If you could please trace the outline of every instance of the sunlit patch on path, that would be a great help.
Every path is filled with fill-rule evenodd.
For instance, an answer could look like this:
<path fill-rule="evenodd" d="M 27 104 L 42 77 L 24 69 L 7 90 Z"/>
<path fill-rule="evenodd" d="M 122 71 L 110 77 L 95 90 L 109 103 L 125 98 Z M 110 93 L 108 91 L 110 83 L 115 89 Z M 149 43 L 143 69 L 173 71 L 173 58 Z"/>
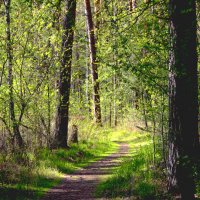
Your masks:
<path fill-rule="evenodd" d="M 97 185 L 101 179 L 105 178 L 105 176 L 112 174 L 112 170 L 114 166 L 115 167 L 119 165 L 119 158 L 127 156 L 129 149 L 129 148 L 128 144 L 122 143 L 119 148 L 118 152 L 104 158 L 98 161 L 93 163 L 87 167 L 77 171 L 70 175 L 66 175 L 66 176 L 61 184 L 49 190 L 49 192 L 41 199 L 44 200 L 90 200 L 95 199 L 94 194 L 95 189 Z"/>

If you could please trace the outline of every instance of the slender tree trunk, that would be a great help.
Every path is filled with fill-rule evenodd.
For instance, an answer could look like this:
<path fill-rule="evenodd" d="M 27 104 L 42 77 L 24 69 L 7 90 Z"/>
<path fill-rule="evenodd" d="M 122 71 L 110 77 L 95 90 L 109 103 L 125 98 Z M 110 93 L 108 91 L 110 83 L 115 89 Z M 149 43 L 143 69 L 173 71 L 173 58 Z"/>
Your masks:
<path fill-rule="evenodd" d="M 91 118 L 92 115 L 90 114 L 92 113 L 91 108 L 91 102 L 90 98 L 91 100 L 90 95 L 89 85 L 90 77 L 89 79 L 90 73 L 90 72 L 88 60 L 86 60 L 86 100 L 87 104 L 86 102 L 87 106 L 88 114 L 88 118 Z M 87 58 L 87 53 L 86 55 Z M 85 51 L 87 52 L 87 50 Z"/>
<path fill-rule="evenodd" d="M 95 19 L 96 19 L 95 22 L 95 31 L 96 41 L 98 38 L 98 33 L 100 26 L 100 14 L 101 4 L 101 0 L 94 0 L 94 5 Z"/>
<path fill-rule="evenodd" d="M 143 91 L 141 97 L 142 97 L 141 101 L 142 99 L 142 103 L 143 107 L 142 105 L 143 113 L 144 120 L 145 126 L 145 127 L 148 131 L 148 122 L 147 115 L 146 106 L 146 102 L 145 98 L 146 98 L 144 94 L 144 93 Z"/>
<path fill-rule="evenodd" d="M 11 38 L 10 19 L 10 10 L 11 0 L 4 0 L 5 9 L 6 13 L 6 33 L 7 37 L 6 44 L 7 57 L 8 69 L 8 77 L 9 95 L 9 105 L 10 117 L 12 125 L 12 129 L 14 136 L 14 144 L 16 141 L 16 145 L 20 148 L 21 148 L 24 146 L 24 142 L 20 133 L 19 128 L 19 124 L 16 119 L 15 112 L 15 107 L 13 89 L 13 60 L 12 43 Z"/>
<path fill-rule="evenodd" d="M 113 78 L 112 82 L 113 84 L 113 124 L 115 128 L 118 124 L 118 113 L 117 96 L 117 75 L 118 75 L 115 69 Z M 112 3 L 113 19 L 111 25 L 112 25 L 113 31 L 111 31 L 111 34 L 117 35 L 118 33 L 118 27 L 116 19 L 117 19 L 117 14 L 119 10 L 117 9 L 119 9 L 118 5 L 114 2 Z M 113 53 L 113 61 L 115 64 L 116 70 L 118 67 L 119 67 L 118 62 L 118 44 L 115 37 L 114 36 L 113 46 L 114 44 Z"/>
<path fill-rule="evenodd" d="M 165 166 L 165 167 L 167 166 L 166 157 L 166 152 L 165 148 L 166 150 L 166 145 L 165 141 L 166 135 L 164 133 L 164 114 L 165 110 L 164 99 L 164 94 L 162 94 L 162 104 L 161 119 L 160 124 L 161 128 L 161 132 L 162 146 L 162 155 Z"/>
<path fill-rule="evenodd" d="M 101 116 L 101 111 L 100 100 L 99 89 L 98 70 L 98 64 L 96 52 L 96 44 L 94 31 L 94 27 L 92 17 L 90 2 L 90 0 L 85 0 L 86 14 L 87 18 L 88 32 L 89 43 L 90 49 L 90 56 L 92 71 L 93 90 L 94 109 L 94 114 L 95 120 L 97 124 L 101 124 L 102 123 Z"/>
<path fill-rule="evenodd" d="M 47 73 L 48 73 L 47 78 L 48 83 L 46 84 L 48 84 L 47 87 L 47 99 L 48 97 L 47 104 L 48 119 L 47 130 L 47 147 L 50 148 L 50 144 L 51 142 L 50 138 L 51 132 L 51 106 L 50 91 L 50 80 L 49 75 L 50 77 L 49 67 Z"/>
<path fill-rule="evenodd" d="M 112 126 L 112 101 L 110 101 L 110 103 L 109 110 L 110 108 L 109 117 L 109 124 L 111 128 Z"/>
<path fill-rule="evenodd" d="M 139 92 L 137 91 L 135 91 L 135 95 L 134 106 L 137 111 L 139 108 Z"/>
<path fill-rule="evenodd" d="M 76 12 L 76 0 L 66 0 L 66 13 L 64 18 L 63 27 L 62 48 L 62 55 L 60 71 L 60 77 L 58 89 L 59 93 L 59 100 L 57 108 L 56 125 L 55 135 L 56 147 L 65 148 L 67 147 L 68 132 L 69 110 L 70 84 L 71 86 L 71 69 L 72 55 L 72 51 L 74 35 L 75 20 Z"/>
<path fill-rule="evenodd" d="M 129 10 L 132 11 L 136 8 L 136 2 L 137 4 L 136 0 L 129 0 Z"/>
<path fill-rule="evenodd" d="M 154 114 L 155 113 L 151 113 L 153 114 L 152 118 L 153 122 L 153 161 L 155 167 L 156 161 L 156 120 Z"/>
<path fill-rule="evenodd" d="M 91 73 L 90 68 L 90 64 L 88 60 L 89 56 L 89 49 L 87 44 L 85 45 L 86 49 L 85 53 L 86 51 L 85 57 L 86 55 L 86 101 L 88 113 L 88 119 L 90 119 L 92 115 L 91 104 L 91 93 L 89 88 L 90 76 Z M 88 31 L 87 24 L 86 26 L 86 32 Z M 87 43 L 88 41 L 88 36 L 87 38 Z"/>
<path fill-rule="evenodd" d="M 116 92 L 117 82 L 116 71 L 113 78 L 113 86 L 114 96 L 114 100 L 113 104 L 114 102 L 113 108 L 114 106 L 114 126 L 116 127 L 118 124 L 118 109 L 117 111 L 118 107 L 117 109 L 117 103 L 115 102 L 117 102 L 116 98 L 117 98 Z"/>
<path fill-rule="evenodd" d="M 197 160 L 199 156 L 198 122 L 198 92 L 197 69 L 197 53 L 196 16 L 196 0 L 184 0 L 180 1 L 176 0 L 170 0 L 169 4 L 171 21 L 170 26 L 171 45 L 170 56 L 170 61 L 169 68 L 170 66 L 169 79 L 169 149 L 168 170 L 169 190 L 178 190 L 181 194 L 181 199 L 190 200 L 194 199 L 195 186 L 192 172 L 192 168 Z"/>

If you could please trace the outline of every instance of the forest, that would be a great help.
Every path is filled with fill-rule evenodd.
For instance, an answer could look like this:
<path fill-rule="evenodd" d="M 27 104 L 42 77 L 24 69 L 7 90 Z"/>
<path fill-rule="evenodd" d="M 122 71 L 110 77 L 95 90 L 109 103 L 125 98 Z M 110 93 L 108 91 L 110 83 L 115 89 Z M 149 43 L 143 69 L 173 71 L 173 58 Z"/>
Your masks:
<path fill-rule="evenodd" d="M 85 200 L 104 199 L 173 200 L 178 199 L 187 200 L 200 199 L 200 122 L 199 105 L 200 99 L 199 76 L 200 64 L 198 56 L 200 51 L 200 2 L 196 0 L 0 0 L 0 188 L 0 200 Z"/>

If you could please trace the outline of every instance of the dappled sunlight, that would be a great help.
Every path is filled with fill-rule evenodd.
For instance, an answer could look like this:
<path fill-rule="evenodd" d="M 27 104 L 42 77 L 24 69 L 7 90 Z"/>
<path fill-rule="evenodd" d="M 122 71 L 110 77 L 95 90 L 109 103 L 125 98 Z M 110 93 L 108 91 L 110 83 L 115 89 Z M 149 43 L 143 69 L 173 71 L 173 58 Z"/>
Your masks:
<path fill-rule="evenodd" d="M 62 198 L 61 194 L 62 192 L 65 197 L 65 199 L 73 200 L 82 199 L 95 199 L 93 196 L 95 189 L 100 180 L 104 179 L 112 175 L 114 169 L 118 169 L 117 168 L 120 164 L 120 159 L 124 157 L 123 156 L 127 154 L 129 149 L 127 144 L 120 144 L 120 148 L 119 148 L 118 152 L 112 154 L 98 161 L 91 163 L 90 165 L 79 170 L 74 172 L 73 174 L 67 175 L 61 184 L 53 188 L 46 194 L 42 200 Z"/>
<path fill-rule="evenodd" d="M 40 176 L 45 176 L 45 177 L 50 179 L 53 178 L 53 179 L 56 178 L 64 178 L 65 176 L 65 175 L 57 170 L 57 169 L 49 167 L 43 166 L 41 166 L 37 169 L 36 170 L 35 175 Z"/>
<path fill-rule="evenodd" d="M 0 192 L 1 196 L 5 200 L 7 194 L 9 200 L 13 195 L 20 198 L 25 200 L 31 195 L 31 199 L 37 199 L 48 190 L 54 186 L 59 184 L 63 178 L 66 178 L 66 173 L 71 173 L 82 168 L 92 164 L 96 161 L 101 160 L 106 156 L 110 155 L 118 149 L 118 145 L 114 143 L 113 144 L 109 143 L 102 142 L 100 134 L 100 140 L 94 144 L 90 142 L 88 143 L 81 143 L 77 145 L 72 145 L 69 150 L 61 149 L 51 151 L 47 149 L 40 150 L 37 154 L 38 155 L 30 154 L 29 155 L 32 163 L 34 164 L 32 169 L 29 170 L 30 173 L 20 175 L 19 183 L 4 184 L 1 193 L 1 189 Z M 104 172 L 102 172 L 102 176 L 106 175 L 110 172 L 105 170 L 115 166 L 114 162 L 113 165 L 109 161 L 106 169 L 102 164 L 102 170 L 104 167 Z M 94 169 L 90 173 L 97 170 L 94 165 Z M 16 176 L 14 172 L 11 176 Z M 12 194 L 7 192 L 12 190 Z M 30 192 L 23 192 L 23 190 L 28 191 Z M 88 173 L 88 177 L 90 176 Z"/>
<path fill-rule="evenodd" d="M 153 156 L 152 157 L 153 151 L 153 146 L 152 139 L 149 133 L 141 132 L 132 132 L 118 131 L 115 135 L 117 139 L 128 142 L 130 146 L 130 150 L 129 157 L 121 159 L 120 167 L 115 169 L 112 174 L 108 179 L 103 181 L 99 184 L 97 188 L 96 193 L 98 197 L 103 196 L 109 199 L 109 198 L 113 199 L 130 197 L 134 196 L 136 197 L 141 196 L 139 197 L 151 196 L 155 194 L 155 186 L 152 181 L 153 175 L 151 169 L 152 162 Z M 144 191 L 143 188 L 147 188 Z"/>

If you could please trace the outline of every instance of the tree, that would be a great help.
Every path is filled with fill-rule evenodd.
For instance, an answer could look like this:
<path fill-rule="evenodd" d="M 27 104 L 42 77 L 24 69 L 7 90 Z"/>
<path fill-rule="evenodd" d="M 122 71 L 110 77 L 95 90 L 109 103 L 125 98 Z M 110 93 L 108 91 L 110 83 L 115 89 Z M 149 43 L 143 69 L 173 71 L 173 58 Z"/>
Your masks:
<path fill-rule="evenodd" d="M 92 16 L 91 8 L 90 4 L 90 0 L 85 0 L 85 4 L 87 20 L 88 30 L 88 34 L 90 50 L 90 56 L 92 71 L 93 92 L 94 109 L 94 113 L 95 121 L 97 124 L 101 124 L 101 113 L 100 98 L 99 89 L 98 70 L 98 63 L 96 49 L 96 43 L 94 31 L 94 26 Z"/>
<path fill-rule="evenodd" d="M 63 23 L 62 49 L 61 51 L 62 53 L 62 57 L 60 65 L 61 65 L 60 70 L 60 79 L 58 84 L 58 90 L 59 100 L 57 108 L 56 125 L 55 135 L 56 145 L 57 147 L 66 148 L 67 146 L 68 129 L 69 113 L 69 98 L 70 94 L 71 76 L 72 51 L 74 35 L 75 18 L 76 14 L 76 0 L 66 0 L 66 12 Z"/>
<path fill-rule="evenodd" d="M 12 129 L 14 141 L 19 148 L 21 148 L 25 145 L 24 144 L 19 128 L 19 124 L 17 120 L 16 121 L 15 107 L 13 89 L 14 91 L 13 84 L 13 58 L 11 34 L 11 30 L 10 23 L 11 23 L 10 10 L 11 0 L 4 0 L 5 9 L 6 13 L 6 37 L 7 35 L 6 44 L 7 61 L 8 67 L 8 77 L 9 95 L 9 107 L 10 117 L 12 125 Z"/>
<path fill-rule="evenodd" d="M 170 59 L 169 68 L 170 66 L 169 79 L 169 152 L 168 169 L 169 189 L 172 190 L 177 189 L 181 194 L 182 199 L 194 199 L 195 188 L 192 171 L 192 168 L 197 160 L 199 150 L 198 127 L 198 92 L 197 69 L 197 53 L 196 16 L 196 11 L 195 0 L 184 0 L 180 1 L 176 0 L 170 0 L 169 4 L 170 12 L 170 34 L 171 40 Z"/>

